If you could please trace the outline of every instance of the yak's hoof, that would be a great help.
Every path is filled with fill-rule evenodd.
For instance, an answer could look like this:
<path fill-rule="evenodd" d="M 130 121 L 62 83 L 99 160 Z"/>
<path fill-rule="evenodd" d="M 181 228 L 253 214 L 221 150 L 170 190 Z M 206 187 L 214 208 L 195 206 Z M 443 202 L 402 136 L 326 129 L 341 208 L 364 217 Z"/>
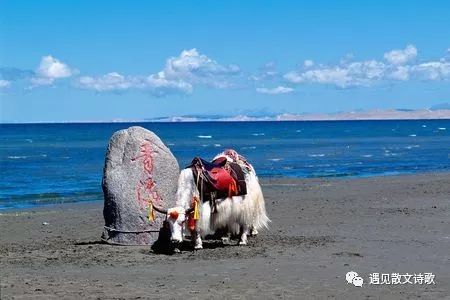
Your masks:
<path fill-rule="evenodd" d="M 251 236 L 255 236 L 258 235 L 259 231 L 258 233 L 258 230 L 254 229 L 252 229 L 250 233 Z"/>
<path fill-rule="evenodd" d="M 221 240 L 222 240 L 222 244 L 226 245 L 230 245 L 231 243 L 231 241 L 229 237 L 222 237 Z"/>
<path fill-rule="evenodd" d="M 203 249 L 202 245 L 195 245 L 194 248 L 195 250 L 199 250 Z"/>
<path fill-rule="evenodd" d="M 239 246 L 243 246 L 247 245 L 247 242 L 245 241 L 239 241 Z"/>

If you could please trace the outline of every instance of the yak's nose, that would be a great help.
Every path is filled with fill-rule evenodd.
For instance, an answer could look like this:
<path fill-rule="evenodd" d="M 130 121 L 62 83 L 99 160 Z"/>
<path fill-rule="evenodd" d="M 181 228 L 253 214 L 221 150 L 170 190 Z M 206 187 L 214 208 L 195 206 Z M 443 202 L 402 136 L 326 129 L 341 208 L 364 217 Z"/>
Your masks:
<path fill-rule="evenodd" d="M 179 244 L 183 241 L 181 239 L 173 238 L 171 238 L 171 242 L 175 244 Z"/>

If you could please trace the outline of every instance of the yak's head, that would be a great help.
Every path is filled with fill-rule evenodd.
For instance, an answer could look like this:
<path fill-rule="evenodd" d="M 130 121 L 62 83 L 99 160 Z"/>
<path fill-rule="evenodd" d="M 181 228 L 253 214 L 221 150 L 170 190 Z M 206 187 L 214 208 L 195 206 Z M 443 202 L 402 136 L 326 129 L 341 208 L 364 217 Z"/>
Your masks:
<path fill-rule="evenodd" d="M 186 221 L 186 212 L 184 208 L 180 207 L 176 207 L 168 209 L 167 218 L 167 222 L 168 222 L 171 234 L 171 241 L 174 243 L 181 243 L 183 240 L 183 231 L 184 225 Z"/>
<path fill-rule="evenodd" d="M 176 207 L 170 208 L 166 210 L 159 208 L 155 206 L 155 210 L 161 213 L 166 215 L 166 220 L 169 225 L 171 238 L 170 236 L 171 242 L 177 244 L 183 242 L 183 231 L 185 223 L 187 219 L 187 215 L 192 212 L 192 209 L 185 210 L 183 207 Z"/>

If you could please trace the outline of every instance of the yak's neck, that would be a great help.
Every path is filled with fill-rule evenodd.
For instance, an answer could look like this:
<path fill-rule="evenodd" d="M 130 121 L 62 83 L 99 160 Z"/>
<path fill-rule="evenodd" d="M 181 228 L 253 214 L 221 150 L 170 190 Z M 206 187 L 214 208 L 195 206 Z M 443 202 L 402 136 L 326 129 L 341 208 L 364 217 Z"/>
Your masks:
<path fill-rule="evenodd" d="M 193 195 L 197 192 L 196 183 L 195 184 L 193 173 L 191 169 L 185 169 L 181 171 L 178 184 L 177 197 L 177 205 L 185 208 L 185 209 L 189 208 L 192 201 Z"/>

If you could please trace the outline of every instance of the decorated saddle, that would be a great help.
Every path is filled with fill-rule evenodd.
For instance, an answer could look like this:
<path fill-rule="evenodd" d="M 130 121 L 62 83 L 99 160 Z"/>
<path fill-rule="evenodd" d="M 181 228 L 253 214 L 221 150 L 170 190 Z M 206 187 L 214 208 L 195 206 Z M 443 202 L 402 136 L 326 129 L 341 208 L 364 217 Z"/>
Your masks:
<path fill-rule="evenodd" d="M 196 185 L 201 195 L 202 201 L 210 201 L 214 202 L 217 199 L 236 196 L 247 195 L 247 189 L 244 172 L 239 164 L 227 161 L 226 157 L 221 157 L 211 162 L 205 160 L 196 156 L 188 167 L 192 169 Z"/>

